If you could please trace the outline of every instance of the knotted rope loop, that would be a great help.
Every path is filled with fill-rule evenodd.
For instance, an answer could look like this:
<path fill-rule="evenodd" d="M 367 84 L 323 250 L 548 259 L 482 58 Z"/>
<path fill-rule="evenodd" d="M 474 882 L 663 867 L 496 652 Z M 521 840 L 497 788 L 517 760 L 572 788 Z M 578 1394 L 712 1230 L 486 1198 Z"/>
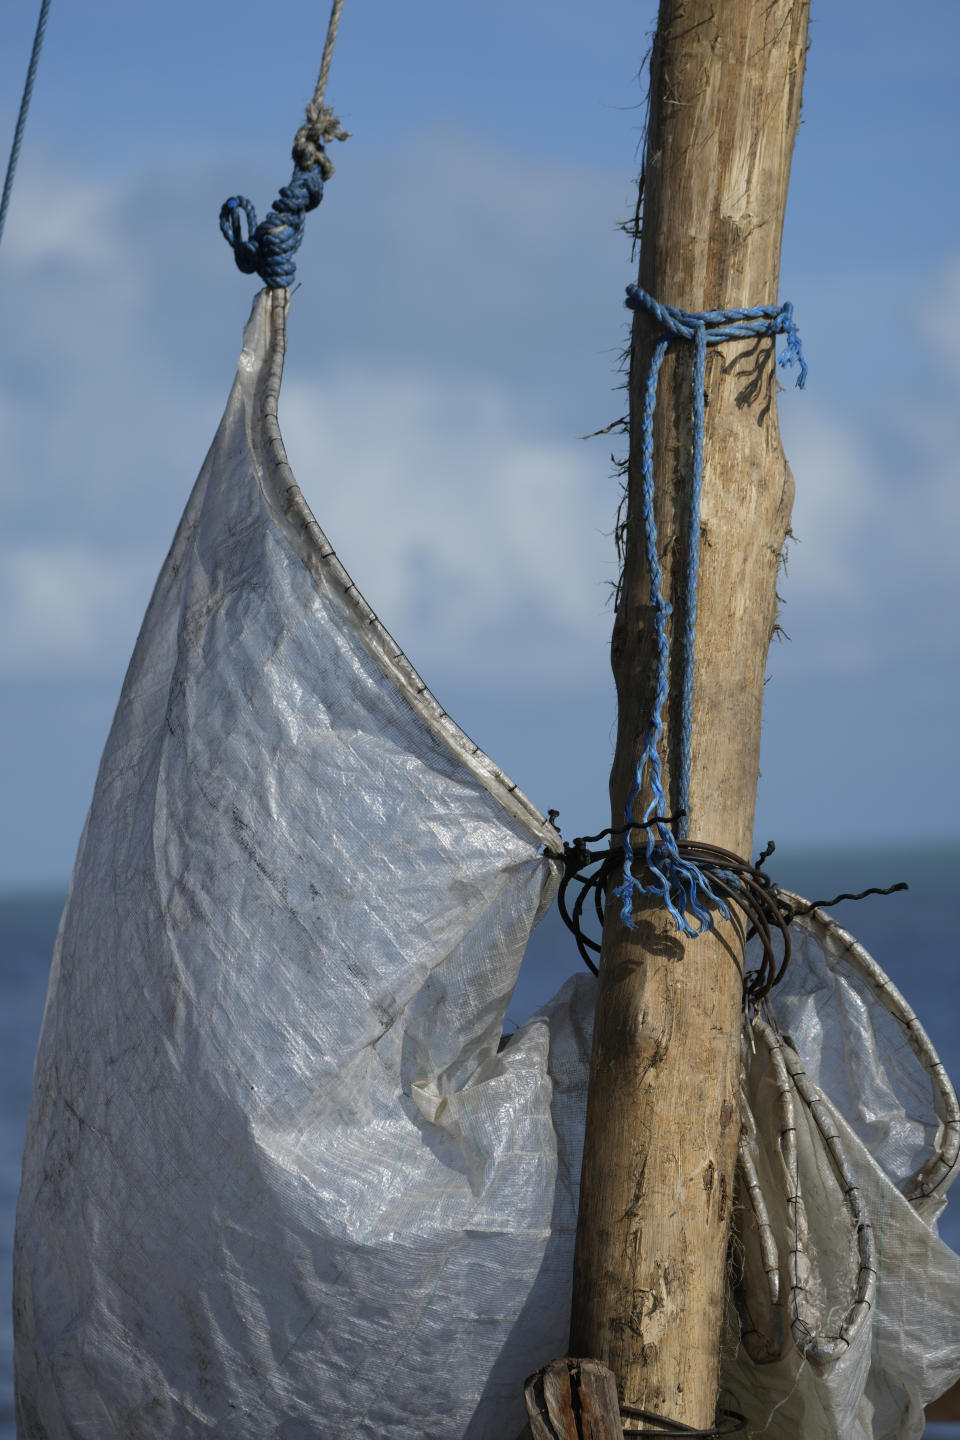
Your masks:
<path fill-rule="evenodd" d="M 705 409 L 706 350 L 709 345 L 752 337 L 786 335 L 787 343 L 778 364 L 798 364 L 797 385 L 802 389 L 808 375 L 791 304 L 692 313 L 660 302 L 637 285 L 627 286 L 627 307 L 648 313 L 661 328 L 650 361 L 644 395 L 641 428 L 641 516 L 657 657 L 653 705 L 626 810 L 623 883 L 614 892 L 621 900 L 621 918 L 630 927 L 635 894 L 661 896 L 678 929 L 691 937 L 713 927 L 713 909 L 730 918 L 723 900 L 697 860 L 681 855 L 677 841 L 686 841 L 689 803 L 695 632 L 696 628 Z M 654 514 L 654 421 L 660 372 L 665 354 L 675 340 L 694 344 L 692 384 L 693 433 L 685 576 L 683 582 L 683 628 L 678 638 L 680 653 L 680 726 L 675 806 L 679 816 L 676 832 L 660 818 L 668 809 L 664 792 L 659 747 L 663 732 L 663 712 L 669 693 L 671 638 L 667 623 L 672 611 L 662 592 L 663 579 Z M 634 852 L 631 837 L 635 825 L 646 829 L 645 857 L 649 880 L 644 884 L 632 874 Z M 646 781 L 652 798 L 638 822 L 633 809 Z"/>
<path fill-rule="evenodd" d="M 333 140 L 343 141 L 350 138 L 334 112 L 323 100 L 344 0 L 334 0 L 319 74 L 313 97 L 306 107 L 306 120 L 296 134 L 293 146 L 294 172 L 289 184 L 281 188 L 277 199 L 264 221 L 258 224 L 253 204 L 243 196 L 234 196 L 226 201 L 220 211 L 220 230 L 233 250 L 238 268 L 244 273 L 258 273 L 269 288 L 291 287 L 295 278 L 295 255 L 303 238 L 305 215 L 319 205 L 323 196 L 324 184 L 335 172 L 323 146 Z M 240 215 L 241 210 L 247 217 L 247 238 L 243 236 Z"/>
<path fill-rule="evenodd" d="M 788 345 L 778 361 L 781 366 L 798 363 L 799 371 L 796 383 L 799 388 L 804 388 L 808 371 L 803 355 L 798 329 L 793 318 L 793 306 L 789 301 L 779 306 L 760 306 L 748 308 L 690 312 L 661 303 L 637 285 L 628 285 L 626 307 L 635 310 L 642 310 L 651 315 L 669 338 L 694 340 L 699 330 L 704 330 L 707 345 L 755 337 L 786 335 Z"/>
<path fill-rule="evenodd" d="M 221 208 L 219 220 L 221 232 L 233 249 L 237 266 L 244 274 L 256 273 L 259 257 L 259 251 L 252 238 L 257 228 L 256 212 L 253 205 L 246 197 L 236 196 L 228 199 Z M 240 219 L 241 211 L 246 215 L 249 239 L 244 239 Z"/>
<path fill-rule="evenodd" d="M 329 180 L 334 173 L 334 166 L 324 147 L 332 141 L 344 141 L 350 138 L 350 133 L 344 130 L 339 119 L 327 104 L 311 101 L 306 108 L 306 121 L 297 132 L 293 145 L 292 156 L 297 170 L 308 171 L 319 168 L 324 181 Z"/>
<path fill-rule="evenodd" d="M 264 220 L 258 224 L 254 207 L 246 197 L 238 196 L 227 199 L 220 212 L 221 233 L 233 249 L 238 268 L 244 273 L 258 273 L 269 288 L 290 287 L 295 279 L 295 255 L 302 240 L 306 214 L 317 207 L 322 199 L 324 182 L 321 169 L 307 171 L 295 170 L 290 183 L 281 188 L 276 201 Z M 248 237 L 243 239 L 240 217 L 241 210 L 247 217 Z"/>

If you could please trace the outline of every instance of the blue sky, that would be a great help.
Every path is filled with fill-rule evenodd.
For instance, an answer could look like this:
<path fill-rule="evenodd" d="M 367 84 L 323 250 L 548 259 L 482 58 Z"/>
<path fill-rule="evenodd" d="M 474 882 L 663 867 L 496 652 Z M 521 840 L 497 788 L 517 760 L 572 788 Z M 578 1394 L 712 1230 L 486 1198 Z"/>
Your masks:
<path fill-rule="evenodd" d="M 449 710 L 542 807 L 558 807 L 566 834 L 603 826 L 615 711 L 606 655 L 616 498 L 608 440 L 580 440 L 623 412 L 616 361 L 628 334 L 622 287 L 632 278 L 628 242 L 616 227 L 631 211 L 642 119 L 639 73 L 656 14 L 653 4 L 532 3 L 347 0 L 329 93 L 352 134 L 301 251 L 281 417 L 293 466 L 312 506 L 360 586 Z M 161 6 L 55 0 L 0 263 L 0 794 L 0 888 L 66 880 L 106 732 L 145 603 L 226 398 L 254 285 L 236 271 L 216 225 L 221 200 L 241 190 L 263 211 L 289 172 L 288 152 L 322 52 L 325 8 L 275 0 L 268 14 L 244 0 L 168 0 Z M 780 293 L 794 302 L 811 371 L 808 390 L 781 396 L 782 425 L 798 488 L 782 623 L 791 639 L 771 651 L 757 841 L 854 843 L 956 837 L 957 573 L 960 305 L 955 96 L 960 12 L 955 0 L 931 0 L 918 27 L 899 5 L 829 5 L 817 2 L 786 231 Z M 36 16 L 35 0 L 9 0 L 0 55 L 0 142 L 11 136 Z"/>

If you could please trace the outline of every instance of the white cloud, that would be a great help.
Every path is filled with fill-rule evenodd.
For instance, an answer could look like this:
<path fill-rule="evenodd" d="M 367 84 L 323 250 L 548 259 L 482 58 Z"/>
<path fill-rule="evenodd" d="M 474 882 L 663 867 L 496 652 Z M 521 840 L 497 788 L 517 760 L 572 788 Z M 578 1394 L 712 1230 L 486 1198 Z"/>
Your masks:
<path fill-rule="evenodd" d="M 130 650 L 155 577 L 143 552 L 98 548 L 84 542 L 54 539 L 49 542 L 13 543 L 0 547 L 0 611 L 5 619 L 0 630 L 0 667 L 7 675 L 38 674 L 56 667 L 62 669 L 87 668 L 115 660 L 119 646 Z"/>
<path fill-rule="evenodd" d="M 860 433 L 837 417 L 818 409 L 815 402 L 805 397 L 790 409 L 783 423 L 785 448 L 797 484 L 791 525 L 794 541 L 788 545 L 788 574 L 781 587 L 791 605 L 812 597 L 839 603 L 857 598 L 863 581 L 857 539 L 871 506 L 872 470 L 870 453 Z"/>
<path fill-rule="evenodd" d="M 617 493 L 603 445 L 574 438 L 616 413 L 614 351 L 626 325 L 617 276 L 604 283 L 604 266 L 623 264 L 628 248 L 613 234 L 611 182 L 557 163 L 537 164 L 450 136 L 410 143 L 404 156 L 359 154 L 313 224 L 323 232 L 324 268 L 303 259 L 305 285 L 294 301 L 282 417 L 300 480 L 360 585 L 433 684 L 442 689 L 445 671 L 495 684 L 580 685 L 606 661 L 612 525 Z M 226 398 L 252 283 L 236 274 L 216 227 L 217 160 L 206 156 L 195 173 L 104 182 L 62 176 L 57 164 L 36 165 L 20 187 L 5 263 L 11 323 L 0 361 L 0 450 L 3 466 L 0 530 L 8 537 L 3 599 L 11 620 L 0 653 L 5 670 L 91 662 L 113 643 L 129 654 L 132 595 L 139 589 L 143 603 Z M 612 353 L 588 342 L 589 382 L 571 371 L 587 314 Z M 584 272 L 585 233 L 605 259 Z M 208 226 L 187 245 L 185 215 Z M 609 313 L 590 297 L 599 288 Z M 568 211 L 574 190 L 585 203 Z"/>
<path fill-rule="evenodd" d="M 602 452 L 584 442 L 535 429 L 511 394 L 493 383 L 357 372 L 310 384 L 301 379 L 285 387 L 280 414 L 294 470 L 320 522 L 364 593 L 421 669 L 431 665 L 458 674 L 564 686 L 577 672 L 595 670 L 597 652 L 605 651 L 611 622 L 606 581 L 614 579 L 612 542 L 608 534 L 616 491 Z"/>
<path fill-rule="evenodd" d="M 300 264 L 305 283 L 293 305 L 282 417 L 295 469 L 323 525 L 386 623 L 439 690 L 446 672 L 499 684 L 588 686 L 606 665 L 616 490 L 603 444 L 573 438 L 617 415 L 615 353 L 626 331 L 620 291 L 629 247 L 612 229 L 629 187 L 555 162 L 540 165 L 449 135 L 409 143 L 402 156 L 357 152 L 312 224 L 322 235 Z M 226 398 L 251 284 L 235 274 L 216 228 L 218 158 L 206 155 L 194 173 L 108 183 L 35 170 L 20 189 L 6 257 L 10 311 L 0 423 L 4 492 L 0 523 L 15 554 L 4 581 L 20 635 L 3 641 L 5 666 L 100 653 L 112 633 L 128 652 L 125 627 L 110 629 L 108 594 L 130 593 L 132 556 L 142 555 L 144 598 Z M 784 583 L 786 629 L 810 635 L 810 665 L 892 655 L 919 643 L 910 607 L 924 610 L 921 645 L 943 644 L 959 498 L 952 471 L 960 440 L 955 409 L 936 396 L 900 404 L 875 434 L 809 393 L 783 406 L 787 451 L 796 474 L 795 543 Z M 960 260 L 946 270 L 928 316 L 929 339 L 954 355 L 960 294 Z M 56 608 L 56 581 L 34 582 L 43 569 L 41 536 L 49 536 L 71 577 L 72 606 Z M 185 220 L 208 228 L 185 245 Z M 48 192 L 59 196 L 50 214 L 39 203 Z M 895 463 L 891 435 L 907 460 Z"/>
<path fill-rule="evenodd" d="M 51 171 L 41 163 L 27 167 L 17 180 L 16 203 L 11 206 L 4 236 L 4 264 L 30 276 L 54 263 L 74 270 L 99 271 L 114 269 L 126 259 L 118 216 L 124 190 L 117 183 L 72 176 L 59 170 Z"/>
<path fill-rule="evenodd" d="M 955 377 L 960 378 L 960 255 L 954 255 L 941 269 L 939 278 L 936 284 L 936 293 L 924 307 L 922 317 L 923 332 L 942 358 L 950 367 Z"/>
<path fill-rule="evenodd" d="M 797 485 L 792 527 L 796 540 L 788 546 L 787 572 L 779 586 L 787 605 L 782 623 L 796 642 L 796 661 L 814 668 L 894 666 L 908 657 L 956 654 L 957 573 L 954 538 L 960 525 L 960 488 L 956 483 L 956 456 L 960 451 L 960 423 L 955 412 L 936 398 L 911 395 L 868 426 L 860 415 L 849 418 L 827 410 L 808 397 L 790 406 L 784 426 L 785 444 Z"/>

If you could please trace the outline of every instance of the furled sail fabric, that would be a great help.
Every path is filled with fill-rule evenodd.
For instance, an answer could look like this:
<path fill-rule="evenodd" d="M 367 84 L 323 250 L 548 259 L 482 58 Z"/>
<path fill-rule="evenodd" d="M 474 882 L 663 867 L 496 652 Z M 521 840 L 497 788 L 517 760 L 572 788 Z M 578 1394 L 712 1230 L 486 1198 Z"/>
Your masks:
<path fill-rule="evenodd" d="M 286 463 L 276 421 L 287 292 L 266 290 L 256 300 L 228 407 L 156 586 L 107 743 L 57 946 L 37 1062 L 16 1238 L 17 1387 L 20 1440 L 178 1440 L 194 1436 L 280 1440 L 513 1440 L 523 1425 L 522 1379 L 565 1349 L 594 990 L 588 975 L 573 980 L 500 1050 L 502 1024 L 529 933 L 555 892 L 559 837 L 532 805 L 447 717 L 356 591 L 306 507 Z M 917 1436 L 921 1403 L 950 1384 L 960 1343 L 960 1262 L 936 1237 L 932 1219 L 943 1187 L 950 1115 L 946 1089 L 880 1014 L 869 989 L 843 978 L 847 955 L 816 917 L 806 922 L 805 956 L 776 995 L 777 1017 L 815 1083 L 836 1094 L 848 1155 L 885 1239 L 874 1311 L 838 1359 L 803 1358 L 766 1298 L 756 1239 L 744 1225 L 743 1311 L 783 1349 L 757 1365 L 733 1337 L 726 1372 L 732 1400 L 768 1436 Z M 798 1148 L 812 1243 L 795 1259 L 796 1205 L 769 1200 L 783 1273 L 800 1263 L 809 1279 L 806 1317 L 830 1327 L 847 1313 L 859 1266 L 837 1179 L 813 1141 Z M 757 1165 L 778 1195 L 783 1191 L 783 1127 L 777 1090 L 756 1050 L 745 1060 Z M 906 1195 L 918 1171 L 932 1181 L 915 1206 Z"/>
<path fill-rule="evenodd" d="M 960 1121 L 956 1095 L 924 1031 L 903 998 L 863 948 L 829 917 L 815 910 L 793 922 L 793 958 L 782 983 L 770 993 L 767 1017 L 744 1027 L 744 1148 L 755 1164 L 779 1274 L 779 1303 L 772 1306 L 744 1167 L 738 1176 L 734 1271 L 744 1270 L 723 1362 L 729 1403 L 748 1416 L 747 1434 L 808 1440 L 905 1440 L 924 1434 L 923 1405 L 946 1391 L 960 1375 L 960 1258 L 937 1236 L 936 1221 L 946 1203 L 945 1192 L 958 1173 Z"/>

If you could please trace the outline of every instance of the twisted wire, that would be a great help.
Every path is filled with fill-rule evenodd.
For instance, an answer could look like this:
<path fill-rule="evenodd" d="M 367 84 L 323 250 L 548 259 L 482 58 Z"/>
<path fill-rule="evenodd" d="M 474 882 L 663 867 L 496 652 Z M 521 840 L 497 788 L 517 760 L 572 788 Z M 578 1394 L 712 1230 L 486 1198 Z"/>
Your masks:
<path fill-rule="evenodd" d="M 705 1428 L 696 1428 L 658 1413 L 634 1406 L 622 1405 L 620 1409 L 625 1440 L 632 1436 L 645 1437 L 649 1440 L 676 1440 L 680 1437 L 685 1437 L 689 1440 L 720 1440 L 724 1437 L 745 1431 L 747 1423 L 746 1417 L 731 1409 L 718 1409 L 716 1425 Z M 644 1428 L 636 1428 L 630 1421 L 641 1421 Z"/>
<path fill-rule="evenodd" d="M 696 873 L 715 904 L 728 919 L 733 908 L 741 915 L 744 944 L 757 937 L 761 954 L 756 968 L 742 975 L 744 1008 L 754 1010 L 783 976 L 790 961 L 792 948 L 789 925 L 794 913 L 790 902 L 761 868 L 720 847 L 689 840 L 674 840 L 680 865 L 689 873 Z M 654 816 L 645 823 L 634 822 L 617 830 L 609 828 L 592 836 L 580 837 L 564 846 L 564 871 L 558 891 L 558 906 L 563 920 L 574 936 L 582 960 L 595 975 L 599 970 L 592 956 L 600 953 L 601 942 L 591 937 L 584 928 L 584 912 L 591 897 L 598 926 L 602 932 L 604 917 L 604 898 L 611 879 L 624 863 L 629 831 L 641 829 L 670 833 L 680 817 Z M 623 840 L 600 849 L 590 847 L 607 838 Z M 570 887 L 576 887 L 575 900 L 570 904 Z M 667 861 L 659 859 L 663 874 Z"/>

